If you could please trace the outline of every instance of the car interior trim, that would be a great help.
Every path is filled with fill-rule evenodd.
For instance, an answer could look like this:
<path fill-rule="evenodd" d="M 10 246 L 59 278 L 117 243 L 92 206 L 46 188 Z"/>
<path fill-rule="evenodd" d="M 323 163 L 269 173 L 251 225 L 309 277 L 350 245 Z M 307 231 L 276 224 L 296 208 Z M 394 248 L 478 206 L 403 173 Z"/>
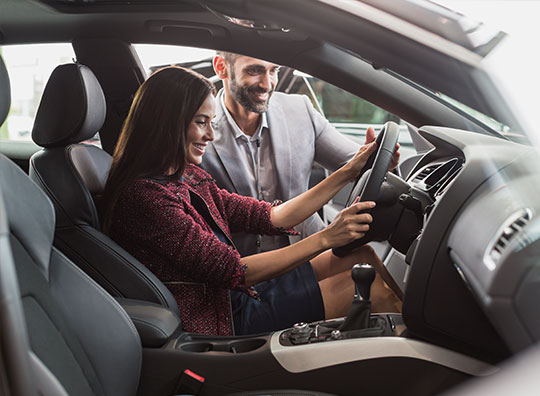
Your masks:
<path fill-rule="evenodd" d="M 399 337 L 381 337 L 350 339 L 337 342 L 330 342 L 293 346 L 282 346 L 279 341 L 282 332 L 275 332 L 271 338 L 271 352 L 275 358 L 284 369 L 293 373 L 299 373 L 331 366 L 363 360 L 402 357 L 427 361 L 469 374 L 477 376 L 490 375 L 498 371 L 497 367 L 460 353 L 420 341 Z"/>
<path fill-rule="evenodd" d="M 392 31 L 419 43 L 471 66 L 477 68 L 481 68 L 480 62 L 483 58 L 479 55 L 474 53 L 463 47 L 426 30 L 371 6 L 360 2 L 337 2 L 334 0 L 319 0 L 333 7 L 336 7 L 370 21 Z"/>

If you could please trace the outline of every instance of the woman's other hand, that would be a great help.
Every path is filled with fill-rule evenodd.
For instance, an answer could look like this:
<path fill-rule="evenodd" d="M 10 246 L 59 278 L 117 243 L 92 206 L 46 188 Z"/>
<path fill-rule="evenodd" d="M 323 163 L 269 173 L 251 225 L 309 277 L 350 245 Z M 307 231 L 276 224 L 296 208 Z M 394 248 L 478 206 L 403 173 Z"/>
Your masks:
<path fill-rule="evenodd" d="M 396 146 L 393 154 L 391 163 L 389 167 L 389 170 L 393 170 L 397 167 L 399 163 L 400 155 L 399 149 L 400 147 L 399 143 L 396 143 Z M 376 139 L 375 132 L 373 128 L 369 127 L 366 132 L 366 136 L 365 143 L 363 144 L 367 145 L 375 141 Z"/>
<path fill-rule="evenodd" d="M 357 180 L 356 179 L 367 162 L 367 161 L 371 154 L 375 152 L 376 148 L 376 143 L 377 142 L 373 141 L 369 143 L 362 146 L 355 155 L 342 169 L 348 173 L 348 179 L 351 181 Z"/>
<path fill-rule="evenodd" d="M 369 225 L 372 221 L 372 216 L 368 213 L 360 213 L 358 212 L 369 210 L 375 206 L 375 202 L 370 201 L 362 202 L 358 202 L 358 197 L 350 207 L 344 209 L 339 213 L 328 227 L 321 231 L 324 243 L 326 249 L 343 246 L 358 239 L 362 238 L 369 229 Z"/>

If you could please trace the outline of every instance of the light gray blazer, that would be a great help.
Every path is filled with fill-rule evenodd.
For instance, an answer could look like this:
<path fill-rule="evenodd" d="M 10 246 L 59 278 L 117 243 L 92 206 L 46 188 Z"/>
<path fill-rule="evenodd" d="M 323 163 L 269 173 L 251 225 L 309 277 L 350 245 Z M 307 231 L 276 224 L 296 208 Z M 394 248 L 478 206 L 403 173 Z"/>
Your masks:
<path fill-rule="evenodd" d="M 333 171 L 345 164 L 358 150 L 360 146 L 338 132 L 320 113 L 316 111 L 308 98 L 301 95 L 291 95 L 275 92 L 271 97 L 267 115 L 267 119 L 279 183 L 278 190 L 284 201 L 294 197 L 307 190 L 313 162 L 315 161 L 328 170 Z M 211 174 L 219 187 L 241 195 L 256 197 L 255 186 L 250 185 L 246 177 L 247 172 L 236 159 L 243 154 L 236 142 L 232 128 L 219 102 L 216 107 L 215 138 L 207 147 L 201 167 Z M 237 234 L 232 237 L 242 256 L 257 253 L 256 235 Z M 325 227 L 321 219 L 316 213 L 296 228 L 304 238 Z M 223 93 L 219 91 L 218 100 Z"/>

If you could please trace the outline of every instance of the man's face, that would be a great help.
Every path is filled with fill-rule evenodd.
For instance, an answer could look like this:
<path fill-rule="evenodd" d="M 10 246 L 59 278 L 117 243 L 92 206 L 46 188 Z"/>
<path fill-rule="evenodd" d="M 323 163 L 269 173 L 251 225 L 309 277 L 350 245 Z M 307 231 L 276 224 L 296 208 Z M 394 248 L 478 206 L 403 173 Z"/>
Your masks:
<path fill-rule="evenodd" d="M 233 64 L 229 66 L 230 73 L 229 90 L 232 97 L 248 111 L 261 114 L 267 111 L 270 98 L 276 86 L 278 79 L 279 66 L 275 64 L 249 57 L 243 56 L 238 56 Z"/>

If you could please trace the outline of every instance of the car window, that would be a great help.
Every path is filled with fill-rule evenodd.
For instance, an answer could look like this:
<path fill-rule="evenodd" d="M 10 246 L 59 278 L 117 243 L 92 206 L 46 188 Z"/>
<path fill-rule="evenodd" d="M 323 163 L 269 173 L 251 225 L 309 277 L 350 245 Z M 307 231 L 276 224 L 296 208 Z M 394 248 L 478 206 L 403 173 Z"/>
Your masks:
<path fill-rule="evenodd" d="M 336 129 L 350 138 L 360 143 L 364 142 L 367 128 L 371 126 L 378 130 L 386 121 L 394 121 L 402 126 L 402 131 L 400 139 L 402 158 L 415 154 L 411 139 L 406 126 L 398 117 L 382 109 L 359 97 L 321 80 L 287 67 L 281 67 L 279 77 L 279 82 L 276 90 L 292 94 L 300 94 L 308 96 L 314 105 L 333 125 Z M 177 65 L 195 70 L 207 77 L 220 89 L 221 81 L 215 75 L 212 65 L 212 59 L 215 54 L 214 50 L 178 46 L 137 44 L 134 47 L 144 68 L 148 75 L 162 67 L 169 65 Z"/>
<path fill-rule="evenodd" d="M 168 45 L 140 44 L 134 44 L 133 46 L 148 76 L 160 68 L 171 65 L 182 65 L 196 70 L 203 69 L 209 69 L 213 72 L 211 60 L 215 54 L 215 50 L 204 49 L 191 47 Z M 210 78 L 204 70 L 200 73 Z"/>
<path fill-rule="evenodd" d="M 506 136 L 511 137 L 515 135 L 508 126 L 478 111 L 469 107 L 450 97 L 439 92 L 435 92 L 435 94 L 449 104 L 454 106 L 463 111 L 474 118 L 478 120 L 493 130 L 502 134 Z"/>
<path fill-rule="evenodd" d="M 73 62 L 75 55 L 71 44 L 65 43 L 55 43 L 53 44 L 12 45 L 0 47 L 0 52 L 5 62 L 10 78 L 12 103 L 7 119 L 0 129 L 0 139 L 15 141 L 30 142 L 32 129 L 34 120 L 44 88 L 53 70 L 57 65 Z"/>
<path fill-rule="evenodd" d="M 378 130 L 385 122 L 392 121 L 400 124 L 400 118 L 382 109 L 363 99 L 340 88 L 319 79 L 298 71 L 294 71 L 286 89 L 283 91 L 287 93 L 303 94 L 310 97 L 315 107 L 342 133 L 356 140 L 361 139 L 363 143 L 366 129 L 371 126 Z"/>

